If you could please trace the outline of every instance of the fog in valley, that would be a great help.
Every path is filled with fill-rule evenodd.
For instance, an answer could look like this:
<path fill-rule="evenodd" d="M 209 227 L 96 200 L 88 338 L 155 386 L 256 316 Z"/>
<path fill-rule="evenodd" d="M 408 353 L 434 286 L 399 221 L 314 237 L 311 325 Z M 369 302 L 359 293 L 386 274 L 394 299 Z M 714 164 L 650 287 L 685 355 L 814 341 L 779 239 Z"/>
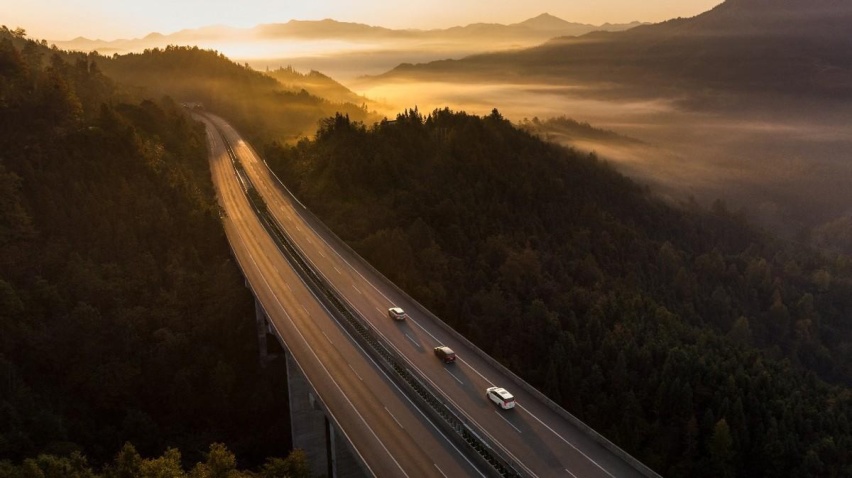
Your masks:
<path fill-rule="evenodd" d="M 544 138 L 579 150 L 592 151 L 624 173 L 651 186 L 655 192 L 676 202 L 693 199 L 706 206 L 720 199 L 730 208 L 783 235 L 800 239 L 818 232 L 823 224 L 837 221 L 852 214 L 852 188 L 845 187 L 852 177 L 852 133 L 848 127 L 852 113 L 847 101 L 831 99 L 833 88 L 844 87 L 847 70 L 825 66 L 812 70 L 812 64 L 843 63 L 833 54 L 812 61 L 813 52 L 833 51 L 820 42 L 816 50 L 805 41 L 782 44 L 795 50 L 790 59 L 767 57 L 763 53 L 776 37 L 745 41 L 737 38 L 743 22 L 773 30 L 779 24 L 801 36 L 819 20 L 803 15 L 799 26 L 781 11 L 767 17 L 744 2 L 723 6 L 694 19 L 679 19 L 655 25 L 587 25 L 568 22 L 546 14 L 512 25 L 476 24 L 439 30 L 400 30 L 329 20 L 266 24 L 248 29 L 210 27 L 130 40 L 105 41 L 80 39 L 57 43 L 59 47 L 119 54 L 173 44 L 192 44 L 214 49 L 254 69 L 267 72 L 292 91 L 306 90 L 335 102 L 349 102 L 393 119 L 403 109 L 417 107 L 424 113 L 441 107 L 485 116 L 495 108 L 518 125 L 538 119 L 533 129 Z M 635 141 L 614 141 L 609 137 L 565 130 L 548 118 L 568 118 L 628 137 Z M 317 71 L 341 83 L 330 90 L 307 82 L 308 77 L 288 81 L 286 71 L 307 73 Z M 818 95 L 799 94 L 813 83 L 825 89 Z M 760 84 L 780 91 L 764 92 Z M 656 46 L 642 50 L 643 41 Z M 615 33 L 587 33 L 607 29 Z M 739 67 L 731 69 L 731 57 Z M 824 32 L 837 29 L 823 25 Z"/>
<path fill-rule="evenodd" d="M 53 42 L 58 48 L 81 51 L 97 51 L 102 54 L 122 54 L 175 45 L 184 45 L 216 50 L 241 63 L 246 63 L 259 70 L 292 67 L 304 71 L 317 70 L 338 80 L 350 80 L 363 75 L 378 75 L 403 63 L 420 63 L 451 58 L 456 59 L 477 53 L 503 51 L 532 47 L 555 37 L 580 35 L 594 31 L 623 31 L 641 23 L 595 25 L 570 22 L 545 14 L 514 24 L 477 23 L 443 29 L 422 30 L 412 29 L 390 29 L 378 26 L 337 21 L 330 19 L 315 21 L 292 20 L 286 23 L 268 23 L 249 28 L 214 26 L 184 30 L 166 34 L 152 33 L 142 38 L 109 40 L 96 40 L 81 38 Z"/>
<path fill-rule="evenodd" d="M 852 118 L 852 109 L 826 101 L 796 101 L 782 108 L 726 111 L 702 111 L 685 107 L 683 102 L 669 99 L 615 99 L 593 87 L 522 84 L 382 81 L 374 79 L 352 82 L 354 90 L 387 105 L 385 113 L 391 117 L 399 110 L 416 106 L 424 112 L 443 107 L 484 115 L 496 108 L 507 118 L 516 123 L 540 119 L 538 131 L 549 140 L 582 150 L 594 152 L 626 174 L 653 187 L 658 193 L 676 201 L 693 197 L 705 206 L 720 198 L 732 210 L 742 210 L 746 215 L 762 224 L 791 237 L 827 222 L 852 213 L 852 190 L 847 185 L 852 176 L 852 131 L 847 126 Z M 544 120 L 563 116 L 635 139 L 627 141 L 590 137 L 578 132 L 567 132 Z"/>

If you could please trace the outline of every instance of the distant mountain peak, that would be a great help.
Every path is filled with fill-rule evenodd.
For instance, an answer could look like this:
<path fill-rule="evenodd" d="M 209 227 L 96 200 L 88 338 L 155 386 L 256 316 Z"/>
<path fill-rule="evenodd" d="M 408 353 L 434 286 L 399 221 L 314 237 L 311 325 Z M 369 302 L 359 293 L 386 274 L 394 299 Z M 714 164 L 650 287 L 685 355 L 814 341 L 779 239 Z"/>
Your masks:
<path fill-rule="evenodd" d="M 554 21 L 552 20 L 560 21 L 564 21 L 559 18 L 546 12 L 539 15 L 528 20 L 526 21 Z"/>
<path fill-rule="evenodd" d="M 542 14 L 514 25 L 538 29 L 545 29 L 547 30 L 564 28 L 566 26 L 572 25 L 571 23 L 548 13 L 542 13 Z"/>

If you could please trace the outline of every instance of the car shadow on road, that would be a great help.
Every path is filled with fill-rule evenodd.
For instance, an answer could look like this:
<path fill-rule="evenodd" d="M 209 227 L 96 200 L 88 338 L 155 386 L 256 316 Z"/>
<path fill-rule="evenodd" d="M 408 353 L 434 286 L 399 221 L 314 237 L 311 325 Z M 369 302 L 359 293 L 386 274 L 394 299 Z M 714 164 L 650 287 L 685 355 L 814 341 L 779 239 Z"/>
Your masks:
<path fill-rule="evenodd" d="M 427 348 L 422 342 L 418 336 L 415 330 L 405 321 L 399 321 L 398 326 L 399 330 L 403 333 L 406 339 L 412 346 L 416 348 L 420 351 L 425 352 Z M 431 353 L 431 348 L 428 349 Z"/>
<path fill-rule="evenodd" d="M 494 410 L 502 416 L 523 438 L 524 442 L 528 444 L 530 449 L 536 450 L 536 454 L 550 466 L 561 468 L 563 464 L 559 456 L 552 450 L 562 448 L 561 439 L 557 446 L 556 441 L 560 439 L 553 435 L 549 435 L 550 439 L 544 440 L 539 434 L 541 428 L 536 429 L 533 425 L 538 423 L 534 417 L 526 410 L 516 405 L 515 409 L 503 410 L 496 406 Z"/>
<path fill-rule="evenodd" d="M 462 365 L 458 362 L 451 364 L 442 364 L 446 370 L 452 377 L 454 381 L 470 398 L 473 403 L 480 403 L 479 408 L 492 406 L 485 394 L 485 389 L 476 386 L 476 382 L 472 377 L 468 368 Z"/>

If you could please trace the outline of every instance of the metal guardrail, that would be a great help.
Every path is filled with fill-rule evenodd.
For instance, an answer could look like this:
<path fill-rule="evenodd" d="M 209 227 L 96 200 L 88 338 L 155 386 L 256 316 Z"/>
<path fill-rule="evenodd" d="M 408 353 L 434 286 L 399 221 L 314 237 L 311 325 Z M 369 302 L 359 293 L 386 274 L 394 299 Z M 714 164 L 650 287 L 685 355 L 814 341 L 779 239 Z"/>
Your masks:
<path fill-rule="evenodd" d="M 583 432 L 592 440 L 623 460 L 646 478 L 662 478 L 661 475 L 640 461 L 565 409 L 500 362 L 495 359 L 430 311 L 426 307 L 403 290 L 381 272 L 363 258 L 346 243 L 338 239 L 337 243 L 346 249 L 352 256 L 356 258 L 378 278 L 408 300 L 413 303 L 423 312 L 429 315 L 433 322 L 459 341 L 464 343 L 466 347 L 492 366 L 499 370 L 511 380 L 511 382 L 534 396 L 547 407 Z M 320 221 L 303 205 L 305 213 L 316 219 L 316 224 L 323 229 L 328 236 L 337 238 L 336 234 Z M 301 203 L 274 173 L 270 171 L 283 190 L 297 202 Z"/>
<path fill-rule="evenodd" d="M 503 452 L 497 445 L 484 438 L 485 434 L 469 421 L 451 405 L 440 398 L 441 394 L 437 393 L 418 373 L 413 371 L 407 360 L 388 347 L 369 323 L 344 302 L 322 276 L 311 267 L 285 231 L 269 213 L 265 202 L 254 186 L 222 131 L 217 128 L 242 187 L 260 221 L 275 240 L 279 248 L 297 272 L 326 306 L 338 314 L 335 318 L 389 374 L 406 392 L 454 441 L 482 466 L 503 477 L 521 477 L 522 466 Z"/>

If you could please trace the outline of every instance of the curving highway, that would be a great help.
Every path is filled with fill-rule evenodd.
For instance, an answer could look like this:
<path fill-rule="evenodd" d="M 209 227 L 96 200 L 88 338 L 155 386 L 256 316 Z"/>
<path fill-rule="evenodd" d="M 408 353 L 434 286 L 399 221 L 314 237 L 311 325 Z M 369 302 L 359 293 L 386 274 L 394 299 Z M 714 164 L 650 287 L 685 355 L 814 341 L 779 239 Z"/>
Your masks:
<path fill-rule="evenodd" d="M 484 476 L 472 465 L 380 370 L 337 324 L 296 274 L 259 221 L 246 198 L 221 138 L 209 120 L 201 118 L 207 125 L 212 175 L 224 213 L 223 222 L 227 236 L 236 257 L 257 298 L 262 304 L 277 333 L 285 340 L 288 348 L 321 400 L 331 412 L 329 418 L 352 444 L 356 452 L 375 476 Z"/>
<path fill-rule="evenodd" d="M 537 393 L 516 384 L 519 379 L 445 326 L 440 320 L 380 275 L 323 226 L 275 177 L 248 144 L 224 120 L 208 114 L 207 121 L 212 153 L 211 165 L 220 200 L 226 212 L 225 230 L 250 283 L 275 325 L 340 426 L 376 476 L 478 476 L 482 475 L 406 398 L 335 323 L 292 270 L 256 218 L 240 188 L 216 128 L 225 135 L 273 215 L 315 269 L 353 309 L 370 322 L 386 341 L 409 361 L 410 365 L 520 467 L 519 471 L 530 476 L 603 477 L 656 476 L 647 469 L 644 474 L 623 457 L 590 437 L 589 433 Z M 517 405 L 513 410 L 501 410 L 485 398 L 485 389 L 493 385 L 505 387 L 516 397 Z M 433 355 L 432 349 L 440 344 L 451 347 L 459 358 L 454 364 L 445 364 Z M 388 319 L 386 310 L 393 306 L 403 307 L 410 317 L 401 323 Z"/>

